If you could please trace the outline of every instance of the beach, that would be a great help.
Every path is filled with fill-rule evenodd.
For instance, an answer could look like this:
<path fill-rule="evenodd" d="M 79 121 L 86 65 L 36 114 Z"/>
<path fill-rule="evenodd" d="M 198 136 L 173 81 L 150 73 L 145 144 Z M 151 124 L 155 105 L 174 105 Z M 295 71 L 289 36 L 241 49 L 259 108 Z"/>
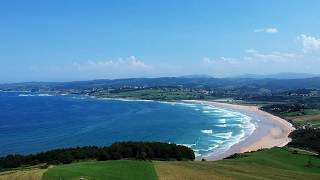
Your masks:
<path fill-rule="evenodd" d="M 255 151 L 261 149 L 276 147 L 282 147 L 289 143 L 291 139 L 287 136 L 295 129 L 290 123 L 283 119 L 261 110 L 256 106 L 251 106 L 235 104 L 231 104 L 223 102 L 209 101 L 191 101 L 193 102 L 207 105 L 211 105 L 217 107 L 239 112 L 248 116 L 252 118 L 253 122 L 256 124 L 256 128 L 250 136 L 245 138 L 238 143 L 232 146 L 231 148 L 224 152 L 219 154 L 210 154 L 205 160 L 220 160 L 233 154 L 237 153 L 241 153 Z"/>

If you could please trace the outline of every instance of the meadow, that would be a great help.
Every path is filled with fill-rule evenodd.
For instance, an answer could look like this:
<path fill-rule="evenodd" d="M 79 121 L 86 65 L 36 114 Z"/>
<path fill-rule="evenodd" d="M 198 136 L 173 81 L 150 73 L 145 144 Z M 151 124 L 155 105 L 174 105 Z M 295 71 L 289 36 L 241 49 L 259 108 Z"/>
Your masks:
<path fill-rule="evenodd" d="M 58 165 L 47 169 L 43 174 L 42 178 L 30 178 L 28 179 L 41 179 L 45 180 L 58 179 L 109 179 L 158 179 L 162 180 L 187 179 L 232 179 L 237 180 L 274 179 L 281 180 L 302 179 L 315 180 L 320 179 L 320 158 L 311 152 L 294 148 L 272 148 L 272 149 L 243 154 L 239 156 L 234 156 L 235 158 L 218 161 L 159 161 L 125 160 L 93 161 L 78 162 L 66 165 Z M 22 173 L 29 175 L 30 177 L 34 177 L 40 172 L 33 169 L 29 170 L 12 172 L 0 174 L 0 180 L 8 180 L 8 177 L 17 177 Z M 25 174 L 24 179 L 28 178 Z M 20 178 L 11 178 L 19 180 Z"/>
<path fill-rule="evenodd" d="M 156 173 L 154 169 L 153 165 L 151 161 L 146 161 L 124 160 L 113 160 L 115 161 L 93 162 L 85 162 L 75 163 L 67 165 L 57 166 L 48 170 L 42 177 L 43 180 L 54 180 L 58 179 L 62 180 L 73 179 L 102 179 L 100 180 L 107 179 L 121 179 L 126 180 L 124 179 L 139 180 L 144 179 L 153 180 L 157 179 Z"/>

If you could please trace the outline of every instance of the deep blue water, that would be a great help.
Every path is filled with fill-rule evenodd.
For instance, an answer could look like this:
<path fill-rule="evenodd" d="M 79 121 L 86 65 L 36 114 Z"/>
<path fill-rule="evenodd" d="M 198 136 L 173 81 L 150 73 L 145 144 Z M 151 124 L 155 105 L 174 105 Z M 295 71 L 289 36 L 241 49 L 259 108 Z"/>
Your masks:
<path fill-rule="evenodd" d="M 217 108 L 212 106 L 197 104 L 177 102 L 173 103 L 163 103 L 151 101 L 134 101 L 98 99 L 94 98 L 78 96 L 49 96 L 45 94 L 37 94 L 17 92 L 0 92 L 0 155 L 19 153 L 24 154 L 33 153 L 56 148 L 90 145 L 109 145 L 116 141 L 126 141 L 130 140 L 137 141 L 141 140 L 146 141 L 157 141 L 168 142 L 186 145 L 194 149 L 197 154 L 204 156 L 209 152 L 222 152 L 252 132 L 254 127 L 249 117 L 239 113 Z"/>

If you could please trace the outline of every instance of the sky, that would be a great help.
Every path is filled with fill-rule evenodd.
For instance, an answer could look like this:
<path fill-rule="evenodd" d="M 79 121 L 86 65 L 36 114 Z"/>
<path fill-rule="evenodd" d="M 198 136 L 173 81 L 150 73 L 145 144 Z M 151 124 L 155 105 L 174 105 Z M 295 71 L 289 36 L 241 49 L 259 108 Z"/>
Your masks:
<path fill-rule="evenodd" d="M 227 77 L 245 74 L 270 74 L 288 72 L 320 74 L 320 1 L 316 0 L 301 1 L 297 0 L 225 0 L 221 1 L 203 0 L 117 0 L 89 0 L 0 0 L 0 83 L 32 81 L 63 81 L 141 77 L 178 76 L 192 74 L 206 74 L 218 77 Z"/>

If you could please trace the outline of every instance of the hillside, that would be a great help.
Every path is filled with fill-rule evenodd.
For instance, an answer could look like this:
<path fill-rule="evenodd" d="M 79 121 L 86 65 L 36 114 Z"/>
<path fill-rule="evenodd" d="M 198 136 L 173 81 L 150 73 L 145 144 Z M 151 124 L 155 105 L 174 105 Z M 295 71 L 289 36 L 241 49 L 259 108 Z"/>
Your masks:
<path fill-rule="evenodd" d="M 112 80 L 108 79 L 85 81 L 63 82 L 32 82 L 20 83 L 4 84 L 0 84 L 0 90 L 61 90 L 76 89 L 80 90 L 96 88 L 112 88 L 135 87 L 147 87 L 170 86 L 175 86 L 193 88 L 236 88 L 243 87 L 260 88 L 264 88 L 272 90 L 278 90 L 276 89 L 284 90 L 304 88 L 320 88 L 320 77 L 309 78 L 301 79 L 263 79 L 241 78 L 222 78 L 200 77 L 162 77 L 160 78 L 139 78 L 117 79 Z"/>
<path fill-rule="evenodd" d="M 228 159 L 212 162 L 190 161 L 148 161 L 126 160 L 94 161 L 73 163 L 68 165 L 60 165 L 47 169 L 42 176 L 42 180 L 53 179 L 104 179 L 158 179 L 163 180 L 186 179 L 220 179 L 248 180 L 263 179 L 274 179 L 281 180 L 302 179 L 315 180 L 320 178 L 320 159 L 309 152 L 297 149 L 279 148 L 272 148 L 272 149 L 249 153 L 240 156 L 233 159 Z M 23 179 L 28 179 L 28 177 L 40 177 L 36 174 L 41 174 L 44 172 L 33 170 L 19 170 L 6 173 L 0 173 L 0 180 L 7 180 L 11 177 L 18 177 L 23 173 Z"/>
<path fill-rule="evenodd" d="M 160 179 L 176 179 L 180 177 L 187 179 L 235 179 L 239 180 L 260 179 L 275 179 L 279 180 L 300 179 L 306 179 L 311 180 L 320 178 L 320 159 L 300 152 L 298 154 L 294 154 L 295 152 L 291 150 L 278 148 L 272 148 L 274 149 L 260 151 L 252 153 L 248 153 L 239 158 L 222 160 L 223 161 L 211 162 L 155 162 L 156 170 Z"/>

